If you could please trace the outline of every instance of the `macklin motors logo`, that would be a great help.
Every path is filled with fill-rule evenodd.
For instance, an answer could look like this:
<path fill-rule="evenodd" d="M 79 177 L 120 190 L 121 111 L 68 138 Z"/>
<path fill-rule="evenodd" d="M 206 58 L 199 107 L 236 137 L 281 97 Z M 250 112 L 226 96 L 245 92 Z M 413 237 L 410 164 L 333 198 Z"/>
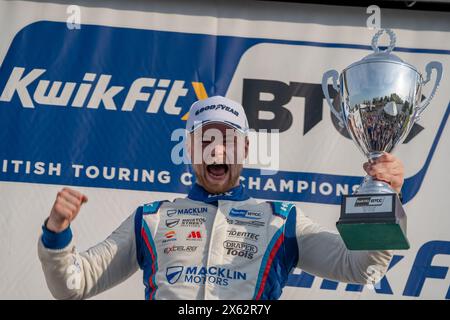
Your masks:
<path fill-rule="evenodd" d="M 221 286 L 228 286 L 233 281 L 247 280 L 247 274 L 244 272 L 233 270 L 227 268 L 212 266 L 207 267 L 201 266 L 190 266 L 186 267 L 182 266 L 171 266 L 166 268 L 166 278 L 169 284 L 174 284 L 181 280 L 188 283 L 199 284 L 206 284 L 204 283 L 215 284 Z"/>

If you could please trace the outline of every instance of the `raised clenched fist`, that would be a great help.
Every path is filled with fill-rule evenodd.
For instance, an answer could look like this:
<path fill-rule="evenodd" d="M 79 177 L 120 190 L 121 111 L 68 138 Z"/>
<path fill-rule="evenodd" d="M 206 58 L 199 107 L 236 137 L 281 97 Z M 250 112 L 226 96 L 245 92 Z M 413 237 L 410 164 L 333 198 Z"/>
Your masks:
<path fill-rule="evenodd" d="M 86 196 L 79 192 L 69 188 L 64 188 L 58 192 L 55 202 L 53 206 L 48 220 L 46 226 L 48 229 L 54 232 L 60 232 L 66 229 L 73 220 L 74 220 L 78 213 L 82 204 L 88 201 L 88 199 Z"/>

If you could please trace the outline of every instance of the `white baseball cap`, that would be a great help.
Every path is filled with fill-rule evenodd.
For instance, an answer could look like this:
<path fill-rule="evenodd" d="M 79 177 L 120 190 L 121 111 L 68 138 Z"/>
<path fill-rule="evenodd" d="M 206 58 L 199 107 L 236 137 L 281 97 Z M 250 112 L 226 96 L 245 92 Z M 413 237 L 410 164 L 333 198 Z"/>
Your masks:
<path fill-rule="evenodd" d="M 186 125 L 186 131 L 191 132 L 207 124 L 214 123 L 222 123 L 228 125 L 245 134 L 249 131 L 248 121 L 244 109 L 239 103 L 221 96 L 215 96 L 205 99 L 194 102 L 190 109 L 188 119 Z"/>

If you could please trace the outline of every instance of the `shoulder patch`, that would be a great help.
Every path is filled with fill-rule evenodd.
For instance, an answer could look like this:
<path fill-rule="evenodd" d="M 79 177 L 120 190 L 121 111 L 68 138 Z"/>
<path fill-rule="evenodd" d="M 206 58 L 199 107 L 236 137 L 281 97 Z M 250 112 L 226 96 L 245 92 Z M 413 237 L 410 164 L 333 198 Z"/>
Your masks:
<path fill-rule="evenodd" d="M 143 206 L 143 214 L 153 214 L 157 213 L 159 209 L 162 204 L 163 203 L 167 201 L 165 200 L 163 201 L 156 201 L 151 203 L 145 204 Z"/>
<path fill-rule="evenodd" d="M 294 206 L 294 204 L 289 202 L 272 201 L 268 203 L 270 203 L 272 207 L 273 214 L 280 217 L 286 220 L 289 214 L 289 213 Z"/>

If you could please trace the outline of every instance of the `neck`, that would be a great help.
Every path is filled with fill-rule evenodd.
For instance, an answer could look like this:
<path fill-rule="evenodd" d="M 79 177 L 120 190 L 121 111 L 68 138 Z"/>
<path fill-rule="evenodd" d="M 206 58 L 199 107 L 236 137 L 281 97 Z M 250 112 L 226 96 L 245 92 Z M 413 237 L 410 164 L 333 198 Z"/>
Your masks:
<path fill-rule="evenodd" d="M 204 184 L 197 180 L 195 183 L 202 187 L 204 189 L 211 194 L 218 194 L 226 192 L 233 188 L 234 188 L 240 185 L 240 181 L 238 178 L 235 183 L 229 189 L 220 191 L 221 192 L 215 192 L 209 191 L 211 190 L 204 185 Z"/>

